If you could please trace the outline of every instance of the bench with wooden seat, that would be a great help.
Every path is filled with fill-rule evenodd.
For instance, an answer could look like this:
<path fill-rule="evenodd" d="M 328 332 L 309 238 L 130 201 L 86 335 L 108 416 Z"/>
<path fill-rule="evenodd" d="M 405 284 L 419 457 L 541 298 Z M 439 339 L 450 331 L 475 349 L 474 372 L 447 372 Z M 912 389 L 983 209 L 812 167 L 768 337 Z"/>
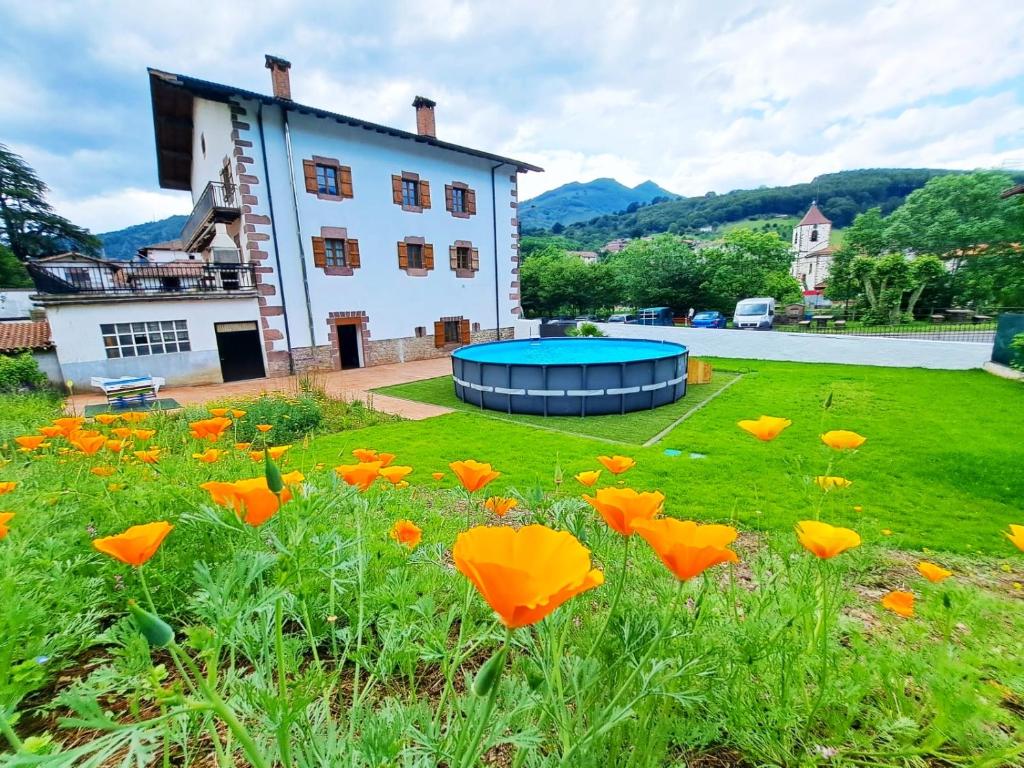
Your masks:
<path fill-rule="evenodd" d="M 834 321 L 834 328 L 837 330 L 841 330 L 845 329 L 846 325 L 846 320 L 842 319 Z"/>
<path fill-rule="evenodd" d="M 802 320 L 798 322 L 798 326 L 801 328 L 807 328 L 809 329 L 811 325 L 812 320 Z"/>
<path fill-rule="evenodd" d="M 945 316 L 942 314 L 931 314 L 930 317 L 932 324 L 942 324 L 945 320 Z"/>
<path fill-rule="evenodd" d="M 976 324 L 990 322 L 994 319 L 990 316 L 975 314 L 972 319 L 972 322 Z"/>

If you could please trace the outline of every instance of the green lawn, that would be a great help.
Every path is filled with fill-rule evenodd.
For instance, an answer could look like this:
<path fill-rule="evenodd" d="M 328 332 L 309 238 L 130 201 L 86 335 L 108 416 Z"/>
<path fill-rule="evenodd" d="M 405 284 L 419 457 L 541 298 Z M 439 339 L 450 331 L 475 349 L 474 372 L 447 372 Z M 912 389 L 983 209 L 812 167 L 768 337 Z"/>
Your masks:
<path fill-rule="evenodd" d="M 446 376 L 382 388 L 375 391 L 391 396 L 438 405 L 453 409 L 466 411 L 487 417 L 555 430 L 575 435 L 636 445 L 643 444 L 677 421 L 693 411 L 733 381 L 740 374 L 727 371 L 716 371 L 711 384 L 690 386 L 685 397 L 673 404 L 652 410 L 635 412 L 624 415 L 577 417 L 550 417 L 510 414 L 484 410 L 460 400 L 455 395 L 451 377 Z"/>
<path fill-rule="evenodd" d="M 822 518 L 857 528 L 865 538 L 902 548 L 1009 554 L 1012 549 L 999 533 L 1011 522 L 1023 523 L 1024 476 L 1021 437 L 1024 432 L 1024 387 L 979 371 L 961 372 L 712 359 L 716 367 L 747 371 L 741 379 L 651 448 L 613 446 L 601 440 L 555 432 L 467 410 L 424 421 L 391 424 L 315 439 L 309 448 L 317 461 L 337 462 L 358 446 L 398 452 L 401 462 L 417 467 L 411 481 L 430 485 L 430 471 L 446 469 L 448 461 L 470 457 L 491 462 L 504 473 L 494 486 L 527 491 L 538 484 L 550 487 L 558 466 L 566 477 L 561 493 L 578 493 L 573 474 L 597 466 L 595 456 L 613 451 L 634 456 L 639 464 L 623 478 L 637 489 L 660 489 L 668 495 L 668 512 L 678 516 L 737 521 L 740 526 L 790 534 L 793 523 L 811 515 L 822 493 L 809 480 L 819 474 L 839 474 L 853 480 L 853 487 L 827 495 Z M 795 422 L 774 443 L 761 443 L 737 429 L 735 421 L 764 414 L 788 417 Z M 826 429 L 853 429 L 869 438 L 855 454 L 841 456 L 822 445 L 817 436 Z M 833 406 L 826 412 L 821 404 L 832 391 Z M 663 455 L 666 448 L 683 451 L 679 458 Z M 424 392 L 436 391 L 437 383 L 423 383 Z"/>

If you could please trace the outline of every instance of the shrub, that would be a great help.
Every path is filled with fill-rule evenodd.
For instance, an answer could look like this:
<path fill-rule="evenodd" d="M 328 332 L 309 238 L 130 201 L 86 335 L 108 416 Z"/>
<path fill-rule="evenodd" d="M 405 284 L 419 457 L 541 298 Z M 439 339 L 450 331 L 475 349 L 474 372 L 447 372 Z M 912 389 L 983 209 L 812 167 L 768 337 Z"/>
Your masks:
<path fill-rule="evenodd" d="M 1024 333 L 1017 333 L 1009 344 L 1010 348 L 1013 352 L 1013 356 L 1011 359 L 1011 365 L 1014 369 L 1024 371 Z"/>
<path fill-rule="evenodd" d="M 45 375 L 41 372 L 35 359 L 29 351 L 13 356 L 0 355 L 0 391 L 9 393 L 29 389 L 42 389 L 46 384 L 47 380 Z"/>
<path fill-rule="evenodd" d="M 577 328 L 571 328 L 566 331 L 566 336 L 581 337 L 603 337 L 606 335 L 594 324 L 589 322 L 585 322 L 580 324 Z"/>

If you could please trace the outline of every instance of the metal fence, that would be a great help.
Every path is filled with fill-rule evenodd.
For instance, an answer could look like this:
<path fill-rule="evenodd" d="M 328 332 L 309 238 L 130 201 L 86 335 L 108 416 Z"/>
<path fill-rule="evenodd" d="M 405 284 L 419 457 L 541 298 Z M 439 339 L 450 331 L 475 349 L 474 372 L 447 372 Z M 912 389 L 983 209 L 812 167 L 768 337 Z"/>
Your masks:
<path fill-rule="evenodd" d="M 807 325 L 781 325 L 775 328 L 779 332 L 826 335 L 861 336 L 963 342 L 991 343 L 995 338 L 996 320 L 962 323 L 927 323 L 919 322 L 896 325 L 867 326 L 860 323 L 832 319 L 822 322 L 813 320 Z"/>
<path fill-rule="evenodd" d="M 35 285 L 41 293 L 62 295 L 85 294 L 110 294 L 115 295 L 161 293 L 219 293 L 255 290 L 253 265 L 197 262 L 191 262 L 136 264 L 116 264 L 112 263 L 91 265 L 47 263 L 29 263 L 27 267 Z"/>
<path fill-rule="evenodd" d="M 240 209 L 240 197 L 234 184 L 226 184 L 218 182 L 209 182 L 199 197 L 190 215 L 182 229 L 180 237 L 186 250 L 190 250 L 197 233 L 210 219 L 215 210 L 233 210 Z"/>

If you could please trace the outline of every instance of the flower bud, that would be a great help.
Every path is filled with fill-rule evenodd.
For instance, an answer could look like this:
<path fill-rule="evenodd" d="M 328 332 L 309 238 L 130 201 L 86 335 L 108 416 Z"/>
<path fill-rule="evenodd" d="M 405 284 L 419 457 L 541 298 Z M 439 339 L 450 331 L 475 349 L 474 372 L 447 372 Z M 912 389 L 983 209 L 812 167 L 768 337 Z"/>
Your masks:
<path fill-rule="evenodd" d="M 473 693 L 478 696 L 486 696 L 495 685 L 497 685 L 504 670 L 507 652 L 507 647 L 503 647 L 494 654 L 478 671 L 473 683 Z"/>
<path fill-rule="evenodd" d="M 172 628 L 157 615 L 143 609 L 133 600 L 128 600 L 129 611 L 138 629 L 151 645 L 155 647 L 164 647 L 173 641 L 174 635 Z"/>
<path fill-rule="evenodd" d="M 269 490 L 275 494 L 280 494 L 284 487 L 284 483 L 280 471 L 269 455 L 268 449 L 264 447 L 265 476 Z"/>

